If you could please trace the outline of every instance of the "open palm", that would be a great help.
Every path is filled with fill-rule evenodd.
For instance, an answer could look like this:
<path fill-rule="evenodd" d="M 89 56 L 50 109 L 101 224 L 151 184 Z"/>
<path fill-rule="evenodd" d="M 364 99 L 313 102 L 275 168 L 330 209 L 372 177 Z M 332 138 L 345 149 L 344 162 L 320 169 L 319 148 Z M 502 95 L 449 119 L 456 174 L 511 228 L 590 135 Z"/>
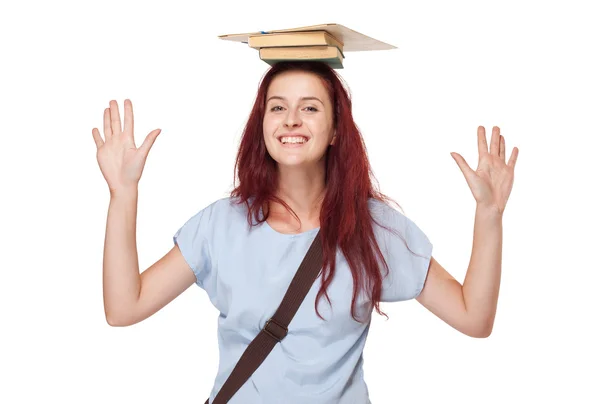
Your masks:
<path fill-rule="evenodd" d="M 504 138 L 500 133 L 499 127 L 494 126 L 492 131 L 491 144 L 488 152 L 484 126 L 479 126 L 477 134 L 478 138 L 478 143 L 479 159 L 477 168 L 474 172 L 459 153 L 450 153 L 461 170 L 476 201 L 478 206 L 489 207 L 497 210 L 501 214 L 504 212 L 512 187 L 514 179 L 514 170 L 518 154 L 518 148 L 514 147 L 510 157 L 508 163 L 505 162 L 505 142 Z"/>
<path fill-rule="evenodd" d="M 157 129 L 149 133 L 140 147 L 136 149 L 134 138 L 134 129 L 133 108 L 130 100 L 126 99 L 124 103 L 124 126 L 121 128 L 121 120 L 117 103 L 114 99 L 109 102 L 110 108 L 104 109 L 104 128 L 105 142 L 101 137 L 97 128 L 93 128 L 92 132 L 97 148 L 97 159 L 102 173 L 108 184 L 111 193 L 126 189 L 132 189 L 137 187 L 150 149 L 161 130 Z"/>

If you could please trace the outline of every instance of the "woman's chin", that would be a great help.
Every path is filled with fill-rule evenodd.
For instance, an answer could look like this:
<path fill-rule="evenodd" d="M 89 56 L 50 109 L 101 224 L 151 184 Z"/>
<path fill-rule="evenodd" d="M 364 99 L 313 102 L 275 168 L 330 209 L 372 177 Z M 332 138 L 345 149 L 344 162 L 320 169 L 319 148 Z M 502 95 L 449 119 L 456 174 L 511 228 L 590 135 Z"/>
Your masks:
<path fill-rule="evenodd" d="M 298 156 L 286 156 L 285 158 L 281 158 L 276 160 L 279 166 L 287 168 L 301 168 L 305 167 L 311 163 L 305 160 L 305 158 Z"/>

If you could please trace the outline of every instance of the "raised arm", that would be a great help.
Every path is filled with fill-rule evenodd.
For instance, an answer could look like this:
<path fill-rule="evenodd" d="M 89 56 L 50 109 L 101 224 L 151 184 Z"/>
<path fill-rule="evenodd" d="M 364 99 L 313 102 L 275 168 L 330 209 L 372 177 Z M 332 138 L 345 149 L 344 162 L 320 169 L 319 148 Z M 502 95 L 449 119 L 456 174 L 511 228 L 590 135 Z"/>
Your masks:
<path fill-rule="evenodd" d="M 471 257 L 463 286 L 459 283 L 436 261 L 432 257 L 426 282 L 422 292 L 417 300 L 427 308 L 450 325 L 468 335 L 476 337 L 486 337 L 491 334 L 496 314 L 501 276 L 502 248 L 502 217 L 513 185 L 515 164 L 518 156 L 518 148 L 514 147 L 507 164 L 505 153 L 505 141 L 498 127 L 493 127 L 489 152 L 484 127 L 478 126 L 478 140 L 479 160 L 477 169 L 473 171 L 458 153 L 451 153 L 462 172 L 476 201 L 476 207 L 473 242 Z"/>
<path fill-rule="evenodd" d="M 102 173 L 108 185 L 111 197 L 107 220 L 103 264 L 103 290 L 105 314 L 108 324 L 116 326 L 122 326 L 134 324 L 148 317 L 163 307 L 195 282 L 195 275 L 184 259 L 178 247 L 174 246 L 167 254 L 140 275 L 136 242 L 136 225 L 138 190 L 138 184 L 150 149 L 161 129 L 151 131 L 138 149 L 135 145 L 133 131 L 133 108 L 130 100 L 124 100 L 124 125 L 122 129 L 118 106 L 115 100 L 111 100 L 108 107 L 104 111 L 104 141 L 101 137 L 97 128 L 93 128 L 92 132 L 97 148 L 97 159 Z"/>

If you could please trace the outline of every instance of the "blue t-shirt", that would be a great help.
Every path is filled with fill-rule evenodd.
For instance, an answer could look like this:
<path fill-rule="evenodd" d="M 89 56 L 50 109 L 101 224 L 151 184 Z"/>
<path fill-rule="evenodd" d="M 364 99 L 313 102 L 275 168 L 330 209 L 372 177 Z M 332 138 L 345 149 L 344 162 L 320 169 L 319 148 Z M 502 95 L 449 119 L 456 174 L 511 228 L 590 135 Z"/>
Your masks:
<path fill-rule="evenodd" d="M 196 276 L 196 284 L 206 291 L 212 303 L 220 313 L 218 323 L 219 368 L 209 399 L 211 403 L 245 350 L 279 306 L 304 256 L 317 233 L 317 228 L 298 234 L 282 234 L 265 222 L 249 229 L 245 204 L 236 204 L 233 198 L 222 198 L 193 215 L 172 237 Z M 352 275 L 344 256 L 338 248 L 335 275 L 328 289 L 331 308 L 324 295 L 319 301 L 319 312 L 325 321 L 316 315 L 314 303 L 322 278 L 317 278 L 289 325 L 288 335 L 270 353 L 262 364 L 230 400 L 229 404 L 307 404 L 370 404 L 368 390 L 363 377 L 363 350 L 369 330 L 372 309 L 363 291 L 357 298 L 355 315 L 365 323 L 360 324 L 353 319 L 350 310 L 353 287 Z M 388 302 L 409 300 L 418 296 L 423 287 L 431 257 L 432 245 L 424 233 L 406 216 L 384 203 L 371 198 L 369 205 L 373 217 L 384 226 L 392 228 L 402 235 L 410 247 L 410 252 L 401 238 L 375 224 L 373 226 L 378 244 L 389 266 L 389 275 L 384 278 L 381 301 Z"/>

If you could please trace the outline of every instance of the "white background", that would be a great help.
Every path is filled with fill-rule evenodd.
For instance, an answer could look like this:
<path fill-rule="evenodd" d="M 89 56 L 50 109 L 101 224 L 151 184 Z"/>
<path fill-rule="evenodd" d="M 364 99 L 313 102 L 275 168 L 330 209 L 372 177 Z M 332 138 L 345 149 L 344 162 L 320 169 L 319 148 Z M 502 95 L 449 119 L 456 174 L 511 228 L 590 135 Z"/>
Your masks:
<path fill-rule="evenodd" d="M 139 186 L 137 245 L 141 270 L 150 266 L 173 246 L 172 235 L 192 214 L 231 191 L 235 150 L 261 78 L 268 68 L 247 45 L 218 39 L 218 35 L 336 22 L 399 48 L 386 51 L 347 53 L 342 74 L 352 93 L 354 117 L 365 138 L 370 158 L 382 191 L 395 199 L 434 243 L 434 257 L 462 283 L 471 254 L 475 202 L 465 180 L 449 152 L 460 152 L 474 169 L 477 164 L 477 125 L 485 125 L 489 142 L 492 126 L 498 125 L 506 139 L 507 158 L 515 145 L 520 150 L 512 193 L 504 215 L 502 284 L 494 331 L 488 339 L 474 339 L 459 333 L 414 301 L 381 305 L 391 320 L 375 314 L 365 350 L 365 375 L 372 403 L 600 403 L 598 331 L 598 206 L 600 78 L 598 13 L 589 1 L 417 2 L 393 1 L 263 2 L 237 1 L 205 3 L 186 1 L 5 2 L 0 7 L 1 236 L 0 323 L 0 403 L 203 403 L 210 393 L 217 368 L 217 312 L 202 289 L 195 285 L 158 313 L 133 327 L 111 328 L 104 318 L 102 295 L 102 257 L 109 193 L 97 163 L 92 127 L 102 128 L 103 110 L 113 98 L 122 110 L 125 97 L 133 101 L 137 145 L 155 128 L 163 129 L 151 150 Z"/>

